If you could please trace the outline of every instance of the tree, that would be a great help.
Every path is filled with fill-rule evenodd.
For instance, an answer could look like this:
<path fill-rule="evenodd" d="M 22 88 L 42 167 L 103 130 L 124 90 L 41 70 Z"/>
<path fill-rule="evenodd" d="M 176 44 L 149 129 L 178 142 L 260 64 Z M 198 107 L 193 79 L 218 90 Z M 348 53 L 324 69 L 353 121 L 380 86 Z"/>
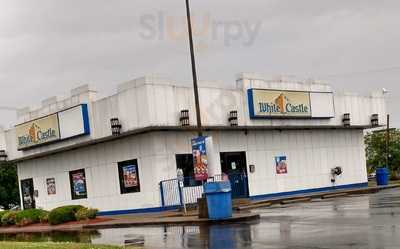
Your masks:
<path fill-rule="evenodd" d="M 370 172 L 374 171 L 377 167 L 381 167 L 386 166 L 386 130 L 377 131 L 368 133 L 365 137 L 366 152 L 367 162 L 367 166 Z M 400 130 L 396 129 L 391 129 L 389 135 L 390 139 L 389 148 L 389 159 L 388 166 L 393 175 L 397 175 L 399 171 L 400 167 Z"/>
<path fill-rule="evenodd" d="M 18 183 L 17 169 L 16 165 L 8 162 L 0 162 L 0 208 L 5 209 L 9 209 L 16 205 L 19 205 L 20 201 Z"/>

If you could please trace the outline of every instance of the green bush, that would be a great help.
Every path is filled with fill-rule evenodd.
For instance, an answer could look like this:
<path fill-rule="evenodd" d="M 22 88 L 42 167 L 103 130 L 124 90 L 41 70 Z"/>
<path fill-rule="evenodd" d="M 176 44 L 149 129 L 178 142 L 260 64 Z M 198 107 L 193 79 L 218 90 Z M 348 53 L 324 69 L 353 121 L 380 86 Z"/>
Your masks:
<path fill-rule="evenodd" d="M 4 214 L 5 214 L 9 211 L 0 211 L 0 222 L 1 224 L 1 220 Z"/>
<path fill-rule="evenodd" d="M 49 212 L 45 212 L 47 213 L 44 213 L 39 217 L 40 221 L 40 223 L 48 223 Z"/>
<path fill-rule="evenodd" d="M 17 212 L 13 211 L 9 211 L 4 214 L 3 215 L 1 219 L 2 226 L 3 225 L 5 226 L 10 225 L 15 225 L 16 223 L 16 218 Z"/>
<path fill-rule="evenodd" d="M 95 219 L 97 215 L 98 211 L 97 209 L 86 208 L 86 207 L 78 210 L 75 215 L 77 221 L 78 220 L 82 220 Z"/>
<path fill-rule="evenodd" d="M 89 208 L 88 211 L 87 215 L 89 219 L 94 219 L 96 218 L 99 211 L 98 209 Z"/>
<path fill-rule="evenodd" d="M 49 213 L 47 211 L 39 209 L 29 209 L 27 210 L 19 211 L 16 215 L 16 224 L 19 226 L 24 226 L 41 222 L 41 218 L 44 216 L 45 216 Z"/>
<path fill-rule="evenodd" d="M 99 210 L 84 207 L 80 205 L 71 205 L 67 206 L 64 206 L 53 209 L 51 212 L 39 209 L 32 209 L 20 211 L 0 211 L 0 220 L 1 224 L 5 226 L 12 225 L 24 226 L 32 224 L 41 223 L 48 223 L 52 225 L 60 224 L 72 221 L 81 220 L 95 219 Z"/>
<path fill-rule="evenodd" d="M 49 214 L 48 217 L 49 224 L 54 225 L 60 224 L 72 221 L 76 221 L 76 219 L 75 215 L 78 210 L 83 208 L 83 206 L 79 205 L 71 205 L 67 206 L 64 206 L 53 209 Z"/>

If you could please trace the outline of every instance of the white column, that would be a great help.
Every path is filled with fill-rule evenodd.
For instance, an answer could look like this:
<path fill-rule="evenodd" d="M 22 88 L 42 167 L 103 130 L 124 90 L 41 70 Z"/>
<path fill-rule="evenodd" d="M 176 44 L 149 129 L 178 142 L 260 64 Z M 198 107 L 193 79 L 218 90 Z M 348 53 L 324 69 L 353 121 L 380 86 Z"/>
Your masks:
<path fill-rule="evenodd" d="M 221 174 L 221 167 L 220 160 L 220 156 L 218 151 L 213 148 L 215 148 L 214 145 L 213 140 L 211 136 L 210 136 L 206 138 L 206 147 L 208 162 L 208 176 L 210 177 Z"/>

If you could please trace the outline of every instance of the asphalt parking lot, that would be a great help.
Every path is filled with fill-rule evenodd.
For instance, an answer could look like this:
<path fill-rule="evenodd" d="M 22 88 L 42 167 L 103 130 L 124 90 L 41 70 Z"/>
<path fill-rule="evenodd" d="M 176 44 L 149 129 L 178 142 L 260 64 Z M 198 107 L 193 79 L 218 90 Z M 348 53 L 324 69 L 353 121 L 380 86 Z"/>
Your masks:
<path fill-rule="evenodd" d="M 391 189 L 368 195 L 342 197 L 328 200 L 318 200 L 306 203 L 301 203 L 257 209 L 253 211 L 261 214 L 260 222 L 205 226 L 140 227 L 135 228 L 99 230 L 100 236 L 94 239 L 93 243 L 131 244 L 148 248 L 216 248 L 220 249 L 245 248 L 302 249 L 326 249 L 330 248 L 347 249 L 400 249 L 400 189 Z"/>
<path fill-rule="evenodd" d="M 262 219 L 260 224 L 254 227 L 254 233 L 252 237 L 252 245 L 248 248 L 294 248 L 298 249 L 303 248 L 321 249 L 330 248 L 358 248 L 362 249 L 371 248 L 400 248 L 400 189 L 392 189 L 369 195 L 346 197 L 329 200 L 317 201 L 310 203 L 297 204 L 289 206 L 270 209 L 262 209 L 256 210 L 262 214 Z"/>

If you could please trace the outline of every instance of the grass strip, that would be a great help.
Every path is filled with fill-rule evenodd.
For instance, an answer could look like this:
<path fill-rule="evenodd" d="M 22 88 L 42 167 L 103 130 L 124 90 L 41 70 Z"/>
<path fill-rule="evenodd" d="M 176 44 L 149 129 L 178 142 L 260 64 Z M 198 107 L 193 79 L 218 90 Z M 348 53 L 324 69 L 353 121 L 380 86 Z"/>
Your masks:
<path fill-rule="evenodd" d="M 122 249 L 122 247 L 115 246 L 99 245 L 88 244 L 70 243 L 64 243 L 42 242 L 0 242 L 0 249 Z"/>

